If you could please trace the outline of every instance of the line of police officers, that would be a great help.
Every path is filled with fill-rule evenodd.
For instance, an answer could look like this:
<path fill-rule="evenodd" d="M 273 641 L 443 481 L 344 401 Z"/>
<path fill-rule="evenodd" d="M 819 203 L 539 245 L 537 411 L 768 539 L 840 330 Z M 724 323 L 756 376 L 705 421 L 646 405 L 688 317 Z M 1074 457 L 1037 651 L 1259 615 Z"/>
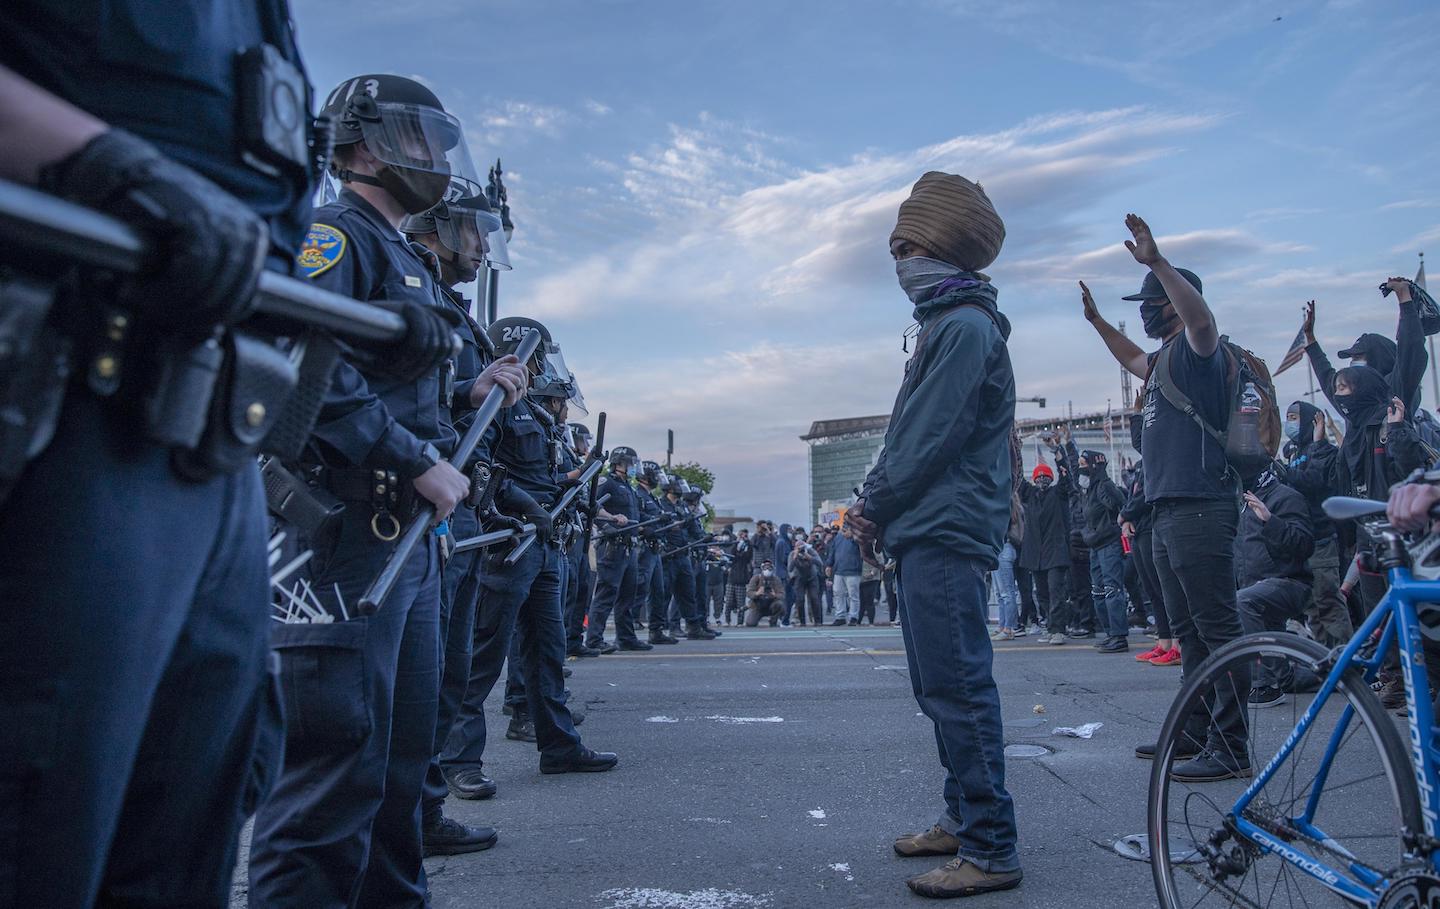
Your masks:
<path fill-rule="evenodd" d="M 565 658 L 663 644 L 718 636 L 705 620 L 700 494 L 624 447 L 615 449 L 596 516 L 551 511 L 600 453 L 566 423 L 579 390 L 548 330 L 533 320 L 512 317 L 481 328 L 459 288 L 504 259 L 504 231 L 470 160 L 461 124 L 423 84 L 393 75 L 363 75 L 340 84 L 321 106 L 323 130 L 308 122 L 309 91 L 284 0 L 178 0 L 161 14 L 135 0 L 49 4 L 19 0 L 0 13 L 0 175 L 104 211 L 143 232 L 155 252 L 138 278 L 119 282 L 64 262 L 26 263 L 56 301 L 43 337 L 64 354 L 52 412 L 8 426 L 0 533 L 8 549 L 0 579 L 0 840 L 0 906 L 227 905 L 240 825 L 255 813 L 249 873 L 251 906 L 426 906 L 424 855 L 488 849 L 497 834 L 444 817 L 446 794 L 485 799 L 497 788 L 484 774 L 485 702 L 508 658 L 511 737 L 535 741 L 543 774 L 610 770 L 618 758 L 583 746 L 565 687 Z M 407 331 L 390 345 L 339 346 L 299 455 L 276 470 L 309 499 L 311 520 L 271 519 L 312 555 L 303 579 L 315 618 L 271 621 L 262 484 L 253 457 L 284 406 L 234 408 L 234 387 L 264 385 L 240 348 L 297 352 L 287 330 L 254 320 L 253 294 L 262 269 L 305 276 L 317 286 L 399 312 Z M 426 502 L 443 521 L 407 559 L 381 608 L 362 615 L 358 603 L 389 557 L 402 526 Z M 178 372 L 223 350 L 211 399 L 161 394 Z M 505 404 L 467 464 L 446 461 L 493 388 Z M 453 543 L 491 528 L 533 526 L 529 543 L 453 551 Z M 340 197 L 307 213 L 328 140 Z M 585 613 L 591 579 L 579 527 L 593 516 L 598 558 L 594 599 Z M 525 364 L 512 355 L 530 330 L 543 342 Z M 22 279 L 5 263 L 0 294 L 11 295 Z M 180 439 L 174 411 L 198 423 Z M 601 637 L 613 613 L 618 641 Z"/>

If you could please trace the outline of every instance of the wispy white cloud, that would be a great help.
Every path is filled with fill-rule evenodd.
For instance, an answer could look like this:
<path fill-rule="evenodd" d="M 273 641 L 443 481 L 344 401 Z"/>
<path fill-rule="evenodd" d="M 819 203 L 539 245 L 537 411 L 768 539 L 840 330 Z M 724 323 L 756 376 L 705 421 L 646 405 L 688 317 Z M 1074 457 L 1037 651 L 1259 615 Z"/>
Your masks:
<path fill-rule="evenodd" d="M 605 116 L 611 114 L 613 111 L 611 107 L 595 99 L 587 99 L 584 103 L 584 107 L 587 112 L 595 116 Z"/>

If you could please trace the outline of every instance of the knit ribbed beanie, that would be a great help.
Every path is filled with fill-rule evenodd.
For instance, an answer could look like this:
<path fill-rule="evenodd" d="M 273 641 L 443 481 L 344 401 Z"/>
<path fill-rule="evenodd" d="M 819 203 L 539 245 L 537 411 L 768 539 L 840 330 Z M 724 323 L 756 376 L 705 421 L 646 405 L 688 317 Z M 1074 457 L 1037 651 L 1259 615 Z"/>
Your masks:
<path fill-rule="evenodd" d="M 960 176 L 931 170 L 924 174 L 914 185 L 910 196 L 900 205 L 897 223 L 890 237 L 891 244 L 898 239 L 908 240 L 924 247 L 941 260 L 970 271 L 978 271 L 990 265 L 999 254 L 1005 237 L 1004 225 L 981 186 Z"/>

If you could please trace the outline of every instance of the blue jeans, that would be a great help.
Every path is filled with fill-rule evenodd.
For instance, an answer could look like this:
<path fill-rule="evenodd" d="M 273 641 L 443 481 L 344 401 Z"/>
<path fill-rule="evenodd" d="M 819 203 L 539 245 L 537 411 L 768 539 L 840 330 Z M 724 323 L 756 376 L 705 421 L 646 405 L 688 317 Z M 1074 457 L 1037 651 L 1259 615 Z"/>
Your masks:
<path fill-rule="evenodd" d="M 449 771 L 482 766 L 487 737 L 484 704 L 499 677 L 515 635 L 525 663 L 525 686 L 537 737 L 537 747 L 542 753 L 564 758 L 579 751 L 580 739 L 564 701 L 565 630 L 561 613 L 561 591 L 565 580 L 564 553 L 554 544 L 535 543 L 512 565 L 503 565 L 504 551 L 490 556 L 484 564 L 482 588 L 476 616 L 470 678 L 461 710 L 441 758 L 441 767 Z"/>
<path fill-rule="evenodd" d="M 999 554 L 999 565 L 994 573 L 999 607 L 998 623 L 1000 628 L 1014 629 L 1018 623 L 1019 613 L 1019 590 L 1014 570 L 1017 554 L 1013 545 L 1007 541 Z"/>
<path fill-rule="evenodd" d="M 1017 834 L 1013 802 L 1004 785 L 1005 765 L 1001 710 L 992 670 L 992 650 L 986 627 L 985 570 L 981 563 L 934 544 L 921 544 L 899 556 L 897 580 L 902 629 L 913 692 L 922 711 L 932 720 L 940 760 L 946 771 L 944 790 L 945 811 L 936 823 L 962 842 L 958 855 L 990 873 L 1018 870 Z"/>
<path fill-rule="evenodd" d="M 1109 544 L 1096 548 L 1091 548 L 1089 557 L 1092 594 L 1099 627 L 1105 628 L 1110 636 L 1127 637 L 1128 630 L 1126 592 L 1123 581 L 1124 573 L 1124 555 L 1121 542 L 1117 540 Z"/>
<path fill-rule="evenodd" d="M 266 705 L 268 609 L 264 508 L 259 474 L 252 464 L 233 475 L 192 484 L 173 475 L 167 448 L 142 442 L 123 410 L 71 388 L 52 444 L 28 465 L 0 513 L 0 563 L 0 791 L 0 906 L 89 906 L 94 904 L 225 906 L 242 823 L 255 793 L 250 757 Z"/>

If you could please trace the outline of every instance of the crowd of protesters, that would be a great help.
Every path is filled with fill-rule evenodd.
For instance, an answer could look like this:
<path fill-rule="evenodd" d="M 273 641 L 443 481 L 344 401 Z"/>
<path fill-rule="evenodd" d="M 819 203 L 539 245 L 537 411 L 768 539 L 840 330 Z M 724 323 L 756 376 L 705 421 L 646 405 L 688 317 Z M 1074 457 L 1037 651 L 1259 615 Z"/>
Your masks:
<path fill-rule="evenodd" d="M 898 623 L 894 563 L 881 552 L 871 552 L 858 545 L 850 528 L 814 524 L 812 529 L 760 520 L 753 534 L 747 529 L 719 531 L 715 555 L 726 554 L 709 563 L 707 609 L 717 624 L 774 627 Z M 881 598 L 885 603 L 886 619 L 877 619 Z"/>

